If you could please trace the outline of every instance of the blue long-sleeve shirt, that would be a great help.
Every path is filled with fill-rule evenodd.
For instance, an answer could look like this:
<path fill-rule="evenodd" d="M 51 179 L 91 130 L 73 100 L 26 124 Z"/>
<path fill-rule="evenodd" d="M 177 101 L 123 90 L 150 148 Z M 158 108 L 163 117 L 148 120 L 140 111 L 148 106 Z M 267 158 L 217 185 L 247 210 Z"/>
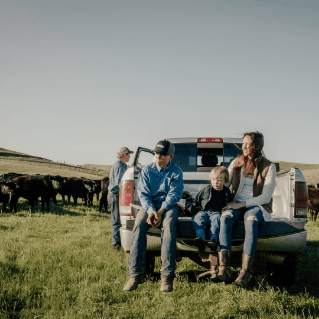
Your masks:
<path fill-rule="evenodd" d="M 182 196 L 183 190 L 183 173 L 180 167 L 171 161 L 165 170 L 163 169 L 154 162 L 145 166 L 142 170 L 137 189 L 140 201 L 142 206 L 148 214 L 152 211 L 156 211 L 163 207 L 166 211 L 175 206 Z"/>
<path fill-rule="evenodd" d="M 113 165 L 110 171 L 109 178 L 109 183 L 108 190 L 115 194 L 118 194 L 119 192 L 119 187 L 120 183 L 125 171 L 126 171 L 127 166 L 124 162 L 119 159 L 113 164 Z"/>

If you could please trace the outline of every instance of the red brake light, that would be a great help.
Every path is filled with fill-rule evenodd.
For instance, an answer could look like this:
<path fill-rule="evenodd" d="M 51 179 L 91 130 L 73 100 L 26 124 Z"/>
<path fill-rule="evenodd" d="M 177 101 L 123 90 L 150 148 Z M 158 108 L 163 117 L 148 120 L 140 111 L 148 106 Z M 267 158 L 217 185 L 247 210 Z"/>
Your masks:
<path fill-rule="evenodd" d="M 198 143 L 222 143 L 223 141 L 223 139 L 221 138 L 198 138 Z"/>
<path fill-rule="evenodd" d="M 303 182 L 296 182 L 296 207 L 299 208 L 308 208 L 308 197 L 307 184 Z"/>
<path fill-rule="evenodd" d="M 132 216 L 133 214 L 132 209 L 130 205 L 131 204 L 133 203 L 133 181 L 128 180 L 122 182 L 120 187 L 119 200 L 119 205 L 120 215 L 128 216 Z"/>

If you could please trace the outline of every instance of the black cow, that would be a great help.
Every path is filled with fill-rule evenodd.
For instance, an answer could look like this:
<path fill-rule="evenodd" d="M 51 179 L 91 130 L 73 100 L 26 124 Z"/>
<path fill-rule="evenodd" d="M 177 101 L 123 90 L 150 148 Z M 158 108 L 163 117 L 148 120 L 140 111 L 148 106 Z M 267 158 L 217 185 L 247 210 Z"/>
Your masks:
<path fill-rule="evenodd" d="M 59 183 L 54 177 L 47 175 L 24 175 L 11 178 L 10 177 L 10 181 L 16 184 L 16 192 L 17 198 L 22 197 L 28 200 L 31 207 L 33 209 L 36 202 L 39 197 L 41 197 L 41 210 L 43 213 L 45 204 L 46 202 L 47 210 L 50 211 L 50 199 L 54 197 L 57 189 L 60 187 Z M 16 207 L 17 199 L 14 206 L 14 211 L 17 211 Z"/>
<path fill-rule="evenodd" d="M 57 189 L 55 189 L 55 196 L 53 197 L 53 201 L 56 205 L 57 204 L 56 197 L 57 194 L 61 194 L 63 202 L 65 201 L 65 195 L 69 195 L 70 196 L 69 192 L 66 192 L 65 185 L 65 181 L 68 179 L 65 177 L 63 177 L 59 175 L 54 175 L 56 176 L 51 176 L 51 179 L 57 181 L 59 185 L 59 188 Z M 69 201 L 70 203 L 70 198 Z"/>
<path fill-rule="evenodd" d="M 13 214 L 14 212 L 14 204 L 17 199 L 16 196 L 16 188 L 15 184 L 11 182 L 7 182 L 3 181 L 4 182 L 0 182 L 0 203 L 1 201 L 3 205 L 2 210 L 4 212 L 6 212 L 6 206 L 9 201 L 10 201 L 10 210 Z"/>
<path fill-rule="evenodd" d="M 87 201 L 88 206 L 93 206 L 93 199 L 95 192 L 96 186 L 95 181 L 86 179 L 84 179 L 83 182 L 88 192 L 86 198 L 83 198 L 85 202 L 85 206 L 86 204 L 86 199 Z"/>
<path fill-rule="evenodd" d="M 319 189 L 317 188 L 312 187 L 312 185 L 308 185 L 308 207 L 310 211 L 312 221 L 316 221 L 319 209 Z"/>
<path fill-rule="evenodd" d="M 85 203 L 84 203 L 86 206 L 88 201 L 90 206 L 91 203 L 92 205 L 93 195 L 93 188 L 94 190 L 93 184 L 89 181 L 84 181 L 84 179 L 76 178 L 68 178 L 65 182 L 65 189 L 67 193 L 68 191 L 68 196 L 72 196 L 74 201 L 73 206 L 77 205 L 77 199 L 79 198 L 83 198 Z"/>
<path fill-rule="evenodd" d="M 101 180 L 101 187 L 102 195 L 100 200 L 99 211 L 101 214 L 102 212 L 102 207 L 104 206 L 106 213 L 108 210 L 108 201 L 107 199 L 108 193 L 109 179 L 110 178 L 106 177 Z"/>
<path fill-rule="evenodd" d="M 99 201 L 99 195 L 101 191 L 101 180 L 94 180 L 95 184 L 95 192 L 97 201 Z"/>

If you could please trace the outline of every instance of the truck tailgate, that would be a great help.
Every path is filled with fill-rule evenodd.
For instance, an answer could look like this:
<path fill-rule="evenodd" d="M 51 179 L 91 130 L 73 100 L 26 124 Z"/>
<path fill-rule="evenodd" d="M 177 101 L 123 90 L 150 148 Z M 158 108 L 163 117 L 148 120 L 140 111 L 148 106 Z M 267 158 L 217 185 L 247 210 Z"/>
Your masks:
<path fill-rule="evenodd" d="M 258 236 L 259 238 L 266 237 L 271 237 L 283 235 L 290 233 L 294 233 L 304 231 L 304 222 L 292 221 L 265 221 L 259 224 Z M 195 238 L 196 236 L 193 227 L 191 218 L 184 217 L 179 219 L 176 225 L 177 227 L 177 237 L 186 239 L 189 238 Z M 233 239 L 244 239 L 245 235 L 244 223 L 241 221 L 234 226 L 233 231 Z M 161 230 L 153 227 L 149 229 L 147 234 L 155 236 L 161 236 Z M 132 230 L 134 225 L 135 219 L 130 219 L 126 221 L 126 229 Z M 209 239 L 209 234 L 207 229 L 206 235 L 206 239 Z"/>

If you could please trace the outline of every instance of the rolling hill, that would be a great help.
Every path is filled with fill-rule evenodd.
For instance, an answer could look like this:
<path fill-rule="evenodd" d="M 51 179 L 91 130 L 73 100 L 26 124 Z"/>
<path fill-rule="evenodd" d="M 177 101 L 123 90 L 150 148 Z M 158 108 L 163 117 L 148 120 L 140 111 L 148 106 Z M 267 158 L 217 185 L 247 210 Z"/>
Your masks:
<path fill-rule="evenodd" d="M 92 177 L 92 174 L 88 174 L 83 172 L 79 172 L 76 167 L 73 169 L 68 166 L 62 168 L 62 165 L 53 165 L 57 163 L 50 160 L 43 158 L 1 148 L 0 149 L 0 174 L 11 172 L 33 174 L 52 174 L 70 176 L 88 176 Z M 308 184 L 312 184 L 316 185 L 319 181 L 319 164 L 306 164 L 289 162 L 279 161 L 274 161 L 280 163 L 280 169 L 282 170 L 296 167 L 300 169 L 304 175 Z M 80 168 L 92 169 L 98 171 L 100 176 L 108 176 L 110 170 L 112 165 L 105 165 L 83 164 Z M 30 160 L 30 162 L 19 160 L 21 158 L 25 160 Z"/>

